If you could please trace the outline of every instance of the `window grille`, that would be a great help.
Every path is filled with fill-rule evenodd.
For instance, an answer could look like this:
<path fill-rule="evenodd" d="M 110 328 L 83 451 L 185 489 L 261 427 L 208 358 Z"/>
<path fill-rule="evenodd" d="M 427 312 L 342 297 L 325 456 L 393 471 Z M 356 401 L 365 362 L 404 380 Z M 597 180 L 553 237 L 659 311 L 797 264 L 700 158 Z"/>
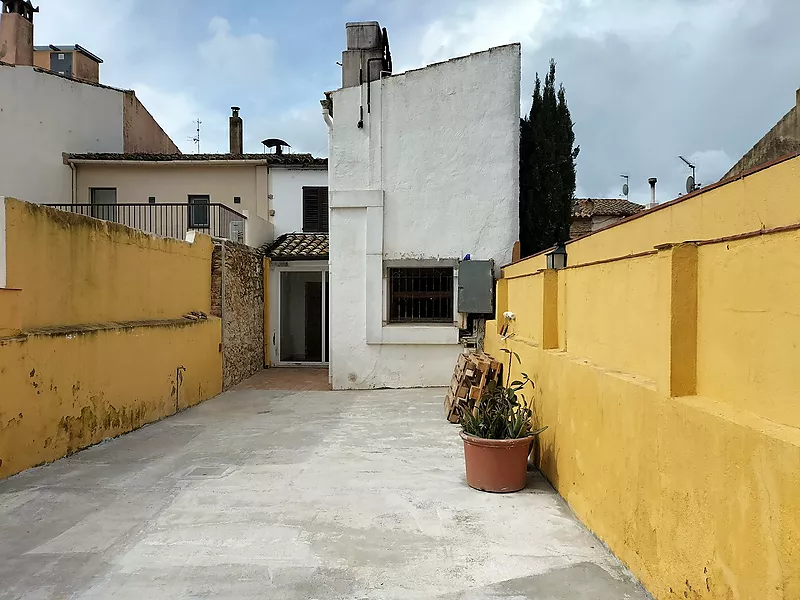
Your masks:
<path fill-rule="evenodd" d="M 388 268 L 389 323 L 453 323 L 454 281 L 453 268 L 434 267 L 436 268 Z"/>

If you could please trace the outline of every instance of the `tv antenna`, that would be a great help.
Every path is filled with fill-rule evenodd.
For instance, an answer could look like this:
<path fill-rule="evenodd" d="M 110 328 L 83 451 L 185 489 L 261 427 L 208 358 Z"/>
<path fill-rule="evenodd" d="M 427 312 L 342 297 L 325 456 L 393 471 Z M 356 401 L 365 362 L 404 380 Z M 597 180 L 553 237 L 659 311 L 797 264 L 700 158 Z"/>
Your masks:
<path fill-rule="evenodd" d="M 202 121 L 198 118 L 195 123 L 196 125 L 196 132 L 195 136 L 188 138 L 190 141 L 196 145 L 196 153 L 200 155 L 200 150 L 201 134 L 200 136 Z"/>
<path fill-rule="evenodd" d="M 682 156 L 677 157 L 686 164 L 691 170 L 691 176 L 687 177 L 686 184 L 686 193 L 689 194 L 702 187 L 696 183 L 696 166 L 684 157 Z"/>
<path fill-rule="evenodd" d="M 625 174 L 621 174 L 620 177 L 625 180 L 625 181 L 622 187 L 622 195 L 626 197 L 625 198 L 627 201 L 629 198 L 629 175 Z"/>

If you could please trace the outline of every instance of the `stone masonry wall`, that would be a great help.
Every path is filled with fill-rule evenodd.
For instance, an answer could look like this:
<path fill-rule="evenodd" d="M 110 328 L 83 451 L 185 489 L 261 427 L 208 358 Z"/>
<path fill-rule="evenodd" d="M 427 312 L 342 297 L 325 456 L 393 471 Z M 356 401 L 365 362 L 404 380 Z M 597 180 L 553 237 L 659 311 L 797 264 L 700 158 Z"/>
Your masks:
<path fill-rule="evenodd" d="M 264 295 L 263 256 L 251 247 L 231 242 L 216 241 L 212 257 L 211 314 L 222 319 L 223 367 L 223 389 L 228 389 L 264 368 Z"/>

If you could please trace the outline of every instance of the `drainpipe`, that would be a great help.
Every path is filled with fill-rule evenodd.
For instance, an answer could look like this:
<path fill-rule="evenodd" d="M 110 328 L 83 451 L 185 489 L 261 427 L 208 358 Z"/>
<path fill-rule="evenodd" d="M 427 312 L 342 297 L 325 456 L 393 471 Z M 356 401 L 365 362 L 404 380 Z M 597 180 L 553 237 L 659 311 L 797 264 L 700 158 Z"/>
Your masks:
<path fill-rule="evenodd" d="M 657 206 L 656 197 L 656 190 L 657 178 L 649 178 L 648 182 L 651 188 L 651 201 L 647 208 L 651 209 Z"/>
<path fill-rule="evenodd" d="M 77 189 L 77 173 L 75 164 L 69 161 L 69 165 L 71 169 L 71 203 L 76 205 Z"/>

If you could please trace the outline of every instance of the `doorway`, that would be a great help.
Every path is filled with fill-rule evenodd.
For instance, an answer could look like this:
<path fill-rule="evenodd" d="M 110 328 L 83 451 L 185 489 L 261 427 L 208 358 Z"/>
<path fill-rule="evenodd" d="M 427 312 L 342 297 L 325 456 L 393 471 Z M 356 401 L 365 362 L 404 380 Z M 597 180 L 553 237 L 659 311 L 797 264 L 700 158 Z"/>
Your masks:
<path fill-rule="evenodd" d="M 329 361 L 328 320 L 328 271 L 280 271 L 279 310 L 279 326 L 278 355 L 280 364 L 325 364 Z"/>

